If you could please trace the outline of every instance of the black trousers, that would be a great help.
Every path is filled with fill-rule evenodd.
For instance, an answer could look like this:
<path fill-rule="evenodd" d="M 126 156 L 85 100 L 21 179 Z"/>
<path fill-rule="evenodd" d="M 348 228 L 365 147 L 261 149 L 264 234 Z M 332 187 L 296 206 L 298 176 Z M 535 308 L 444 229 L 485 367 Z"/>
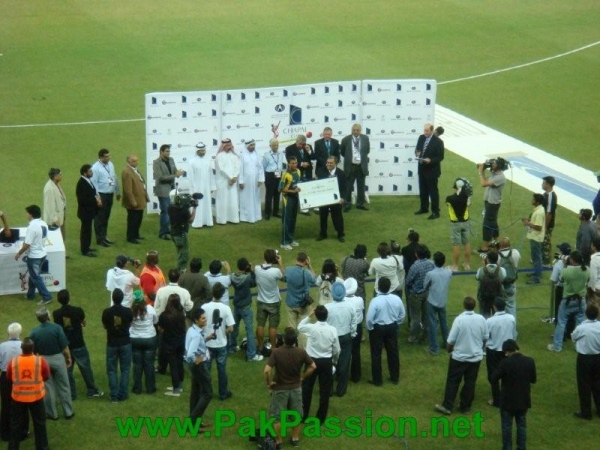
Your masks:
<path fill-rule="evenodd" d="M 270 217 L 271 215 L 275 215 L 279 214 L 280 200 L 280 193 L 278 189 L 279 187 L 280 178 L 276 178 L 274 172 L 265 172 L 265 217 Z"/>
<path fill-rule="evenodd" d="M 492 241 L 493 238 L 498 238 L 499 234 L 498 215 L 501 204 L 492 204 L 486 201 L 484 203 L 484 214 L 482 234 L 483 236 L 483 240 L 487 242 Z"/>
<path fill-rule="evenodd" d="M 94 219 L 94 229 L 96 237 L 96 241 L 98 244 L 106 240 L 107 236 L 107 229 L 109 220 L 111 213 L 113 202 L 114 194 L 99 193 L 102 203 L 102 208 L 98 209 L 96 216 Z"/>
<path fill-rule="evenodd" d="M 357 327 L 357 335 L 352 338 L 352 355 L 350 371 L 350 378 L 354 383 L 358 383 L 361 378 L 361 356 L 360 349 L 363 331 L 363 326 L 361 322 Z"/>
<path fill-rule="evenodd" d="M 366 176 L 363 172 L 362 168 L 360 164 L 352 164 L 350 171 L 346 172 L 347 182 L 347 191 L 345 200 L 346 202 L 346 207 L 351 207 L 351 195 L 354 189 L 354 184 L 356 181 L 357 187 L 357 195 L 356 206 L 363 206 L 365 202 L 365 182 Z M 343 195 L 342 193 L 339 194 Z"/>
<path fill-rule="evenodd" d="M 600 354 L 596 355 L 586 355 L 578 353 L 577 357 L 576 368 L 577 383 L 581 414 L 585 417 L 592 417 L 591 400 L 593 397 L 596 412 L 600 414 Z"/>
<path fill-rule="evenodd" d="M 431 213 L 440 214 L 439 200 L 438 177 L 428 174 L 419 174 L 420 206 L 420 211 L 428 211 L 431 199 Z"/>
<path fill-rule="evenodd" d="M 12 401 L 11 395 L 12 391 L 12 383 L 8 381 L 6 372 L 2 371 L 0 375 L 0 439 L 4 441 L 9 441 L 10 437 Z M 22 434 L 21 438 L 23 439 L 27 437 L 29 425 L 29 419 L 28 415 L 25 415 L 24 422 L 20 427 Z"/>
<path fill-rule="evenodd" d="M 91 247 L 92 233 L 93 218 L 87 219 L 80 219 L 81 223 L 80 234 L 80 250 L 83 255 L 89 252 Z"/>
<path fill-rule="evenodd" d="M 193 363 L 189 365 L 191 376 L 190 409 L 190 419 L 193 421 L 203 417 L 205 411 L 213 397 L 213 393 L 211 377 L 207 362 L 203 362 L 197 365 Z"/>
<path fill-rule="evenodd" d="M 480 361 L 476 362 L 459 362 L 450 357 L 448 369 L 443 406 L 449 410 L 452 411 L 461 381 L 464 379 L 463 387 L 460 393 L 460 401 L 459 410 L 466 412 L 470 408 L 474 399 L 476 382 L 480 365 Z"/>
<path fill-rule="evenodd" d="M 35 440 L 35 450 L 48 450 L 49 447 L 48 442 L 46 426 L 46 416 L 44 404 L 44 398 L 35 402 L 28 403 L 12 401 L 11 412 L 11 432 L 8 450 L 18 450 L 20 446 L 20 442 L 23 437 L 23 425 L 28 419 L 28 413 L 31 414 L 33 424 Z"/>
<path fill-rule="evenodd" d="M 344 229 L 343 212 L 342 214 L 343 206 L 339 203 L 337 204 L 327 205 L 319 208 L 320 224 L 320 236 L 327 237 L 328 219 L 329 214 L 331 214 L 332 221 L 335 229 L 337 233 L 338 238 L 345 236 Z"/>
<path fill-rule="evenodd" d="M 486 351 L 486 364 L 488 380 L 491 386 L 492 394 L 493 406 L 498 407 L 500 406 L 500 387 L 499 382 L 492 383 L 491 376 L 499 365 L 501 361 L 505 358 L 505 354 L 501 351 L 497 351 L 487 348 Z"/>
<path fill-rule="evenodd" d="M 315 416 L 323 424 L 327 416 L 330 398 L 333 389 L 332 358 L 312 358 L 316 366 L 316 370 L 308 377 L 303 380 L 302 387 L 303 419 L 305 419 L 309 416 L 314 386 L 317 379 L 319 380 L 319 407 Z"/>
<path fill-rule="evenodd" d="M 347 334 L 342 336 L 338 336 L 340 347 L 340 354 L 338 359 L 336 375 L 337 381 L 336 394 L 340 397 L 344 396 L 347 390 L 350 373 L 350 369 L 352 352 L 352 338 L 350 334 Z"/>
<path fill-rule="evenodd" d="M 143 215 L 143 210 L 127 209 L 127 240 L 137 240 L 140 236 L 139 231 L 141 226 Z"/>
<path fill-rule="evenodd" d="M 395 323 L 386 325 L 374 325 L 374 329 L 369 332 L 370 347 L 371 353 L 371 360 L 372 380 L 374 384 L 379 385 L 383 384 L 382 377 L 382 351 L 384 347 L 387 355 L 388 368 L 392 382 L 398 382 L 400 374 L 399 347 L 398 346 L 398 325 Z"/>

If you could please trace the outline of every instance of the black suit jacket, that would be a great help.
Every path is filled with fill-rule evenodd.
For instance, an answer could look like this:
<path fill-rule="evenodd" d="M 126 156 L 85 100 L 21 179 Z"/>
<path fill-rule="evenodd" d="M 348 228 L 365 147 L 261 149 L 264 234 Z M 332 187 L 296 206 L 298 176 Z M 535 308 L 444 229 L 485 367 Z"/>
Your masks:
<path fill-rule="evenodd" d="M 351 169 L 353 156 L 353 146 L 352 135 L 348 135 L 342 139 L 340 147 L 340 153 L 344 160 L 343 166 L 346 173 L 350 173 Z M 362 134 L 359 136 L 360 142 L 361 168 L 364 175 L 368 177 L 368 170 L 370 147 L 370 141 L 368 136 Z"/>
<path fill-rule="evenodd" d="M 76 186 L 76 195 L 78 204 L 77 215 L 80 220 L 91 220 L 96 216 L 97 210 L 96 196 L 97 192 L 90 184 L 81 177 L 80 177 Z"/>
<path fill-rule="evenodd" d="M 312 155 L 305 151 L 304 151 L 302 157 L 299 149 L 297 148 L 295 143 L 286 147 L 285 152 L 287 162 L 292 156 L 296 158 L 298 162 L 298 168 L 300 171 L 303 179 L 312 180 L 313 176 Z M 301 167 L 301 163 L 306 162 L 311 165 L 308 167 Z M 309 144 L 306 145 L 312 149 Z"/>
<path fill-rule="evenodd" d="M 347 183 L 345 172 L 340 169 L 336 167 L 335 174 L 337 179 L 340 196 L 340 199 L 345 199 Z M 321 171 L 321 175 L 317 178 L 322 179 L 330 177 L 329 173 L 326 168 L 325 171 Z"/>
<path fill-rule="evenodd" d="M 420 158 L 428 158 L 431 160 L 431 164 L 423 164 L 419 161 L 418 169 L 418 173 L 423 176 L 435 177 L 436 178 L 441 176 L 441 162 L 444 158 L 444 146 L 443 141 L 436 136 L 432 134 L 429 144 L 425 150 L 424 147 L 426 137 L 423 135 L 419 136 L 415 152 L 416 156 L 420 151 Z"/>
<path fill-rule="evenodd" d="M 328 155 L 327 147 L 324 139 L 320 139 L 315 141 L 314 146 L 314 150 L 313 157 L 316 161 L 315 173 L 318 179 L 323 177 L 321 175 L 327 176 L 326 161 L 329 156 L 334 156 L 336 159 L 336 163 L 340 161 L 340 143 L 335 139 L 330 139 L 330 155 Z"/>
<path fill-rule="evenodd" d="M 536 383 L 537 379 L 535 361 L 531 358 L 518 353 L 513 354 L 513 355 L 503 359 L 491 377 L 491 382 L 496 382 L 501 381 L 501 387 L 500 408 L 509 411 L 521 411 L 531 408 L 530 385 Z"/>

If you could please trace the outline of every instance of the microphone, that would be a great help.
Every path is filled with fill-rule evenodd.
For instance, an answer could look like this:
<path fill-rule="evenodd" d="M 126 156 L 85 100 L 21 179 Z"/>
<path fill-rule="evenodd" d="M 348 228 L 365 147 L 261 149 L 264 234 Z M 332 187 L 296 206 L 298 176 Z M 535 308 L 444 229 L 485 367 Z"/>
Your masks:
<path fill-rule="evenodd" d="M 217 307 L 217 309 L 213 310 L 212 322 L 214 331 L 216 332 L 221 325 L 223 320 L 220 316 L 220 311 Z"/>

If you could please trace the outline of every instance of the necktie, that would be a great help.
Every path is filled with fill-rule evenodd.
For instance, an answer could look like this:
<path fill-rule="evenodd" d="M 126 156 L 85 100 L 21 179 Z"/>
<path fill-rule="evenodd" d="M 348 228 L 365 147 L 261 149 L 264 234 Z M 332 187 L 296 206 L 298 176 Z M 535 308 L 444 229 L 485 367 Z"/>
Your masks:
<path fill-rule="evenodd" d="M 328 157 L 329 155 L 330 157 L 330 142 L 329 140 L 325 141 L 327 150 Z"/>

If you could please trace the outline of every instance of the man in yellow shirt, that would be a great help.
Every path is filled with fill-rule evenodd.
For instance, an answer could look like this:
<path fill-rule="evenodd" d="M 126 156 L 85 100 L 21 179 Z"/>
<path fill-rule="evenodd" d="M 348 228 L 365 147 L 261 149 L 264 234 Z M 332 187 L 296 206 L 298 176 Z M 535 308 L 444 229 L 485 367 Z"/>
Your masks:
<path fill-rule="evenodd" d="M 523 218 L 521 223 L 528 228 L 527 237 L 530 243 L 531 258 L 533 263 L 533 267 L 534 271 L 526 284 L 540 284 L 542 264 L 542 244 L 544 240 L 545 232 L 545 213 L 543 205 L 544 198 L 542 194 L 534 194 L 531 203 L 533 207 L 533 211 L 530 218 Z"/>

